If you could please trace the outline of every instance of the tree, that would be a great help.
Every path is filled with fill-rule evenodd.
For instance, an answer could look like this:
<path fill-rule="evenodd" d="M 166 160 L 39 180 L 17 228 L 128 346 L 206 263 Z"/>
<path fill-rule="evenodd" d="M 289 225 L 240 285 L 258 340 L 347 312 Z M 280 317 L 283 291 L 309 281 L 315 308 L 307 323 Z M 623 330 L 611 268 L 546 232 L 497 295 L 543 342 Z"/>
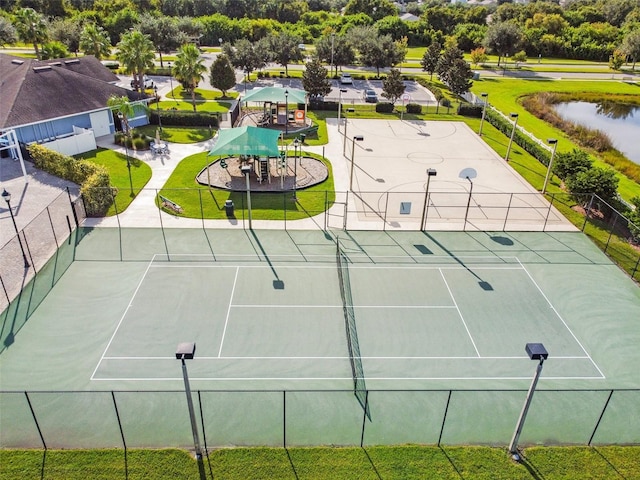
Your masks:
<path fill-rule="evenodd" d="M 621 70 L 621 68 L 625 61 L 625 55 L 622 51 L 618 50 L 614 50 L 613 54 L 610 56 L 609 61 L 609 67 L 613 70 Z"/>
<path fill-rule="evenodd" d="M 399 13 L 397 7 L 389 0 L 349 0 L 344 10 L 344 15 L 354 15 L 359 13 L 363 13 L 371 17 L 375 21 L 376 21 L 388 16 L 395 16 Z"/>
<path fill-rule="evenodd" d="M 12 44 L 16 42 L 18 37 L 16 30 L 9 20 L 5 18 L 0 16 L 0 46 L 3 46 L 7 44 Z"/>
<path fill-rule="evenodd" d="M 436 68 L 436 72 L 440 78 L 445 84 L 449 85 L 451 72 L 457 59 L 463 59 L 463 53 L 457 46 L 454 39 L 450 37 L 448 40 L 444 51 L 440 57 Z"/>
<path fill-rule="evenodd" d="M 351 64 L 355 61 L 355 53 L 351 42 L 343 35 L 337 35 L 333 36 L 330 34 L 322 37 L 315 43 L 316 51 L 316 55 L 318 59 L 330 65 L 336 65 L 336 73 L 338 67 Z M 333 71 L 329 72 L 332 77 Z"/>
<path fill-rule="evenodd" d="M 618 179 L 615 174 L 614 170 L 605 168 L 593 167 L 588 170 L 566 178 L 565 184 L 570 192 L 582 206 L 586 207 L 594 194 L 606 202 L 611 203 L 616 197 L 617 193 Z"/>
<path fill-rule="evenodd" d="M 187 41 L 186 35 L 181 33 L 173 19 L 167 16 L 155 17 L 148 13 L 144 13 L 140 18 L 138 27 L 141 32 L 148 35 L 154 45 L 156 50 L 159 54 L 161 67 L 164 67 L 162 54 L 171 52 Z"/>
<path fill-rule="evenodd" d="M 470 90 L 473 83 L 471 80 L 473 76 L 473 73 L 468 63 L 462 58 L 455 58 L 451 66 L 448 75 L 447 85 L 452 92 L 457 95 L 461 95 Z"/>
<path fill-rule="evenodd" d="M 475 49 L 470 52 L 470 57 L 472 64 L 476 65 L 485 63 L 488 59 L 485 48 L 484 47 L 480 47 Z"/>
<path fill-rule="evenodd" d="M 69 56 L 69 52 L 66 47 L 62 42 L 56 41 L 50 41 L 42 45 L 41 56 L 43 60 L 55 59 L 60 58 L 64 58 Z"/>
<path fill-rule="evenodd" d="M 38 13 L 33 8 L 22 8 L 17 11 L 15 15 L 15 26 L 20 39 L 27 43 L 32 43 L 34 47 L 35 53 L 37 58 L 40 59 L 41 57 L 39 49 L 39 45 L 45 42 L 48 37 L 46 21 L 45 22 L 44 16 Z"/>
<path fill-rule="evenodd" d="M 192 102 L 194 113 L 196 110 L 195 91 L 199 83 L 204 77 L 203 75 L 207 68 L 204 64 L 204 59 L 200 57 L 200 53 L 197 47 L 193 44 L 184 44 L 178 51 L 172 72 L 173 76 L 180 82 L 191 95 Z"/>
<path fill-rule="evenodd" d="M 321 97 L 326 95 L 331 92 L 331 85 L 329 80 L 327 77 L 327 69 L 323 67 L 319 59 L 315 58 L 311 62 L 306 63 L 302 78 L 302 82 L 304 90 L 309 93 L 310 96 L 315 97 Z"/>
<path fill-rule="evenodd" d="M 117 114 L 122 114 L 122 127 L 124 132 L 126 133 L 130 131 L 130 127 L 128 121 L 129 118 L 133 117 L 134 113 L 134 107 L 130 102 L 128 96 L 123 96 L 111 95 L 107 101 L 107 106 L 112 110 L 115 115 L 113 116 L 120 116 Z"/>
<path fill-rule="evenodd" d="M 226 92 L 230 89 L 234 87 L 236 83 L 235 72 L 228 57 L 223 54 L 219 54 L 210 67 L 210 83 L 212 87 L 220 90 L 225 98 L 226 96 Z"/>
<path fill-rule="evenodd" d="M 383 79 L 382 82 L 383 91 L 382 96 L 386 98 L 393 104 L 400 98 L 405 91 L 405 87 L 406 88 L 402 79 L 400 71 L 397 69 L 392 68 L 386 78 Z"/>
<path fill-rule="evenodd" d="M 360 55 L 360 61 L 366 66 L 376 68 L 377 76 L 380 77 L 380 68 L 390 67 L 400 62 L 403 55 L 402 45 L 398 42 L 394 42 L 390 35 L 376 36 L 369 37 L 369 40 L 360 44 L 358 48 Z"/>
<path fill-rule="evenodd" d="M 117 49 L 116 56 L 118 60 L 124 67 L 126 72 L 133 75 L 134 83 L 142 94 L 144 90 L 144 75 L 149 69 L 153 67 L 153 62 L 155 57 L 153 44 L 147 36 L 137 30 L 125 33 L 122 37 L 121 41 L 117 44 Z"/>
<path fill-rule="evenodd" d="M 242 69 L 245 74 L 245 81 L 249 81 L 249 76 L 253 70 L 262 67 L 263 61 L 258 54 L 252 43 L 245 38 L 243 38 L 234 43 L 233 46 L 229 43 L 225 43 L 222 50 L 229 58 L 231 63 L 234 67 Z"/>
<path fill-rule="evenodd" d="M 640 242 L 640 197 L 635 197 L 631 199 L 631 203 L 635 206 L 635 209 L 631 211 L 628 215 L 628 227 L 630 231 L 633 238 L 636 242 Z"/>
<path fill-rule="evenodd" d="M 93 55 L 99 60 L 109 56 L 111 51 L 111 45 L 109 36 L 105 30 L 93 23 L 90 23 L 85 25 L 80 37 L 80 49 L 87 55 Z"/>
<path fill-rule="evenodd" d="M 640 30 L 636 30 L 629 32 L 624 38 L 620 50 L 626 54 L 632 60 L 633 64 L 632 70 L 635 70 L 635 66 L 636 62 L 640 59 Z"/>
<path fill-rule="evenodd" d="M 498 67 L 500 64 L 501 58 L 507 55 L 511 55 L 519 50 L 523 37 L 522 31 L 517 24 L 509 22 L 491 24 L 488 29 L 484 41 L 484 45 L 498 55 Z"/>
<path fill-rule="evenodd" d="M 52 20 L 49 26 L 49 32 L 51 39 L 56 40 L 63 43 L 69 51 L 77 54 L 80 48 L 80 40 L 82 29 L 82 19 L 78 17 L 68 18 L 63 19 L 59 18 Z"/>
<path fill-rule="evenodd" d="M 298 45 L 302 43 L 302 39 L 298 36 L 290 34 L 286 32 L 282 32 L 277 34 L 267 36 L 268 43 L 272 59 L 284 68 L 288 77 L 288 64 L 292 62 L 302 61 L 303 55 Z"/>
<path fill-rule="evenodd" d="M 441 56 L 442 46 L 439 42 L 434 41 L 425 51 L 421 60 L 422 70 L 430 73 L 430 80 L 432 80 L 433 74 L 436 70 L 439 60 Z"/>

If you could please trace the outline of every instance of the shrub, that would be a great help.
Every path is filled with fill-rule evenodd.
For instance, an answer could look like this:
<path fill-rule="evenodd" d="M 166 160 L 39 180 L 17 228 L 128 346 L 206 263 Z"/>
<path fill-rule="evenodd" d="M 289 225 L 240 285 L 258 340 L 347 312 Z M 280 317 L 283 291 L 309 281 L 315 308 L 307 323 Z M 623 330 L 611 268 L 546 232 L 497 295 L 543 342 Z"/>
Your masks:
<path fill-rule="evenodd" d="M 133 138 L 132 143 L 133 148 L 136 150 L 141 150 L 148 149 L 150 145 L 150 140 L 145 137 L 140 138 L 140 137 L 136 138 Z"/>
<path fill-rule="evenodd" d="M 81 185 L 81 192 L 84 202 L 87 216 L 97 216 L 104 215 L 113 201 L 110 185 L 109 173 L 105 168 L 88 160 L 78 160 L 72 157 L 48 149 L 41 145 L 35 144 L 27 147 L 36 167 L 57 176 Z"/>
<path fill-rule="evenodd" d="M 394 110 L 394 104 L 389 102 L 379 102 L 381 103 L 377 103 L 375 108 L 376 112 L 381 113 L 392 113 Z"/>
<path fill-rule="evenodd" d="M 410 103 L 406 105 L 406 112 L 412 114 L 421 114 L 422 112 L 422 105 L 413 103 Z"/>
<path fill-rule="evenodd" d="M 457 113 L 464 116 L 470 117 L 481 118 L 482 116 L 483 107 L 481 105 L 477 105 L 465 104 L 461 103 L 458 108 Z"/>
<path fill-rule="evenodd" d="M 568 177 L 565 182 L 569 192 L 573 194 L 577 201 L 586 206 L 594 193 L 603 200 L 611 204 L 616 200 L 618 180 L 613 170 L 596 167 L 593 167 L 588 170 L 580 172 L 573 176 Z"/>
<path fill-rule="evenodd" d="M 162 112 L 162 119 L 163 125 L 182 126 L 191 126 L 206 127 L 210 126 L 217 129 L 219 124 L 218 116 L 216 113 L 208 112 L 192 112 L 172 110 L 166 110 Z M 150 111 L 150 123 L 154 125 L 158 125 L 158 116 L 156 111 Z"/>
<path fill-rule="evenodd" d="M 586 152 L 578 149 L 573 149 L 573 152 L 557 153 L 553 167 L 553 171 L 560 179 L 564 180 L 569 177 L 588 170 L 592 167 L 592 160 Z"/>

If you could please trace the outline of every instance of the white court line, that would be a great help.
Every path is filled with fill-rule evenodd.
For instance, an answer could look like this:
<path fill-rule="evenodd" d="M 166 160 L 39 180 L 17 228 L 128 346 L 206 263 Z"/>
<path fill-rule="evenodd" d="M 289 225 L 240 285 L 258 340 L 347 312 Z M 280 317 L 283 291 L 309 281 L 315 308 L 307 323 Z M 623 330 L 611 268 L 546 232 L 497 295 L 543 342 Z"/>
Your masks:
<path fill-rule="evenodd" d="M 481 358 L 480 354 L 473 338 L 470 332 L 462 314 L 455 299 L 451 290 L 441 270 L 440 271 L 441 277 L 446 287 L 458 313 L 466 331 L 470 339 L 477 354 L 477 356 Z"/>
<path fill-rule="evenodd" d="M 348 269 L 359 270 L 436 270 L 442 269 L 449 270 L 468 270 L 468 267 L 457 265 L 447 265 L 413 264 L 399 265 L 395 264 L 391 265 L 350 264 Z M 200 268 L 205 269 L 228 268 L 265 269 L 271 269 L 270 265 L 241 265 L 237 266 L 231 265 L 223 265 L 183 264 L 179 265 L 173 264 L 155 264 L 151 267 L 160 269 L 167 268 Z M 298 265 L 278 265 L 278 269 L 302 269 L 306 270 L 317 269 L 328 269 L 335 270 L 336 265 L 317 265 L 302 264 Z M 520 266 L 482 266 L 474 265 L 472 270 L 521 270 Z"/>
<path fill-rule="evenodd" d="M 220 358 L 223 345 L 224 341 L 227 327 L 233 300 L 239 272 L 240 267 L 236 267 L 236 271 L 232 288 L 229 301 L 228 309 L 226 315 L 224 327 L 219 349 L 218 356 Z"/>
<path fill-rule="evenodd" d="M 94 376 L 106 354 L 118 331 L 129 309 L 132 305 L 133 301 L 143 282 L 155 258 L 155 254 L 154 254 L 140 280 L 135 290 L 132 295 L 130 300 L 117 325 L 98 362 L 89 380 L 94 380 Z"/>
<path fill-rule="evenodd" d="M 356 309 L 455 309 L 456 307 L 452 305 L 415 305 L 417 306 L 405 305 L 346 305 Z M 271 305 L 265 304 L 233 304 L 232 307 L 243 308 L 324 308 L 331 309 L 338 308 L 342 309 L 344 305 L 293 305 L 275 304 Z"/>
<path fill-rule="evenodd" d="M 573 332 L 553 305 L 537 283 L 533 278 L 524 265 L 523 265 L 518 258 L 518 261 L 527 275 L 551 308 L 580 347 L 587 356 L 598 372 L 599 372 L 603 379 L 606 377 L 595 362 L 593 360 L 585 348 Z"/>

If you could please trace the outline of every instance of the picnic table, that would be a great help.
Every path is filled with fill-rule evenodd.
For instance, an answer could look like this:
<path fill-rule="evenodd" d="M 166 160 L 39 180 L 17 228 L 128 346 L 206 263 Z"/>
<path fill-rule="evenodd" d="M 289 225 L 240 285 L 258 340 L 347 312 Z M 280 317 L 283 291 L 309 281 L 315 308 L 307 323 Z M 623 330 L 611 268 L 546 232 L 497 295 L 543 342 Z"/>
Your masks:
<path fill-rule="evenodd" d="M 150 145 L 150 149 L 153 154 L 167 154 L 169 153 L 168 144 L 164 142 L 151 142 Z"/>

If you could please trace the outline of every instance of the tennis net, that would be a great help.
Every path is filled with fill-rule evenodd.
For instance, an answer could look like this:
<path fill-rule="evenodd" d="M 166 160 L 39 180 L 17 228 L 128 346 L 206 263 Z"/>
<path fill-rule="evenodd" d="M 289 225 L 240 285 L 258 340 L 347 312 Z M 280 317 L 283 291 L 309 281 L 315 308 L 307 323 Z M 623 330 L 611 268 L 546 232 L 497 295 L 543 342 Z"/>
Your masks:
<path fill-rule="evenodd" d="M 354 384 L 354 393 L 369 419 L 370 415 L 367 399 L 367 392 L 359 345 L 355 316 L 353 305 L 351 285 L 348 266 L 349 260 L 340 247 L 340 242 L 337 238 L 336 245 L 336 259 L 345 324 L 349 356 Z"/>

